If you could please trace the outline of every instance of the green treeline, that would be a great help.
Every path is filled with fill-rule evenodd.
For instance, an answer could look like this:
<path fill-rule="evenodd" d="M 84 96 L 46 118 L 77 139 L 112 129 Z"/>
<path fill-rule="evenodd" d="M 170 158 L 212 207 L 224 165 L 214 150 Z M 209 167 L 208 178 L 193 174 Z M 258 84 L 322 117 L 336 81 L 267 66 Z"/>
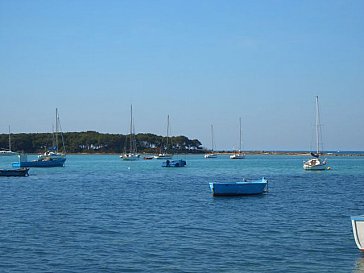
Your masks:
<path fill-rule="evenodd" d="M 63 137 L 67 153 L 121 153 L 124 151 L 125 143 L 130 140 L 128 135 L 99 133 L 94 131 L 89 131 L 85 132 L 71 132 L 63 133 Z M 197 153 L 202 152 L 201 143 L 198 139 L 191 140 L 184 136 L 179 136 L 169 137 L 169 147 L 165 147 L 167 142 L 167 138 L 148 133 L 140 133 L 135 136 L 138 153 L 161 153 L 161 146 L 169 152 L 178 153 Z M 54 138 L 53 134 L 47 133 L 22 133 L 18 134 L 11 134 L 11 151 L 30 153 L 39 153 L 43 152 L 49 147 L 54 146 Z M 0 134 L 0 149 L 8 149 L 9 143 L 8 134 Z M 60 151 L 62 149 L 62 136 L 59 134 L 58 138 Z"/>

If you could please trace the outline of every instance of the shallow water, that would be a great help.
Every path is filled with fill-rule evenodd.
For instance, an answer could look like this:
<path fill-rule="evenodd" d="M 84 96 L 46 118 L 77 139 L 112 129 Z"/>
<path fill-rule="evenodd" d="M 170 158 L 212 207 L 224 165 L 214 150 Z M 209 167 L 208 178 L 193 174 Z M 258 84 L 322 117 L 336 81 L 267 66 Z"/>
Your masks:
<path fill-rule="evenodd" d="M 331 171 L 311 172 L 302 170 L 303 156 L 248 156 L 243 160 L 229 160 L 226 155 L 216 159 L 205 159 L 201 156 L 182 156 L 187 162 L 186 168 L 162 168 L 158 160 L 131 162 L 121 161 L 117 155 L 68 155 L 65 168 L 31 169 L 29 178 L 10 178 L 0 177 L 0 272 L 364 272 L 364 257 L 356 248 L 351 229 L 350 216 L 364 214 L 363 192 L 364 188 L 364 157 L 329 157 Z M 269 193 L 260 196 L 248 197 L 212 197 L 208 183 L 214 181 L 236 181 L 244 178 L 260 178 L 264 175 L 269 181 Z M 2 157 L 0 161 L 2 167 L 9 166 L 16 157 L 8 158 Z"/>

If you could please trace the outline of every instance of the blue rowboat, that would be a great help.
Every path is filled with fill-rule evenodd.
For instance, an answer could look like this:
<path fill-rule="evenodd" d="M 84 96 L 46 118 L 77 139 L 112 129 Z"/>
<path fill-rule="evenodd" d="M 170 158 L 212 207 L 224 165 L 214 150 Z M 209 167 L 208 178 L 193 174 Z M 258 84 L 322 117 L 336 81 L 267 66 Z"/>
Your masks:
<path fill-rule="evenodd" d="M 184 167 L 186 165 L 186 161 L 182 160 L 166 160 L 166 161 L 162 163 L 162 167 Z"/>
<path fill-rule="evenodd" d="M 266 191 L 267 191 L 268 187 L 268 182 L 269 181 L 264 178 L 263 178 L 259 180 L 249 181 L 244 180 L 240 182 L 225 182 L 217 183 L 213 182 L 209 183 L 210 187 L 211 190 L 214 196 L 223 196 L 246 195 L 254 195 L 261 194 Z"/>
<path fill-rule="evenodd" d="M 352 226 L 355 242 L 357 246 L 359 249 L 360 250 L 364 252 L 364 215 L 360 216 L 352 216 L 351 218 Z"/>

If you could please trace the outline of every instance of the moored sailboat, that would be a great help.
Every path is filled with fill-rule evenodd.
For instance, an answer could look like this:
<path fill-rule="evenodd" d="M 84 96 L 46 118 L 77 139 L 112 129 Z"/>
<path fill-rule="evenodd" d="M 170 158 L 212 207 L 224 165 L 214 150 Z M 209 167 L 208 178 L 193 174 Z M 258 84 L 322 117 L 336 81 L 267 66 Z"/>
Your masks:
<path fill-rule="evenodd" d="M 239 126 L 240 124 L 239 129 L 240 127 L 239 136 L 239 150 L 232 155 L 231 154 L 230 159 L 243 159 L 245 158 L 245 154 L 241 152 L 242 141 L 242 137 L 241 120 L 241 116 L 239 119 Z"/>
<path fill-rule="evenodd" d="M 11 136 L 10 127 L 9 125 L 9 129 L 8 144 L 9 142 L 8 146 L 8 150 L 0 150 L 0 156 L 11 156 L 19 154 L 17 153 L 12 151 L 11 142 Z"/>
<path fill-rule="evenodd" d="M 136 142 L 134 130 L 133 111 L 132 106 L 131 104 L 130 113 L 130 126 L 129 145 L 129 150 L 127 149 L 128 141 L 126 140 L 125 144 L 124 153 L 119 157 L 122 158 L 124 160 L 131 161 L 135 161 L 140 159 L 140 154 L 137 153 Z"/>
<path fill-rule="evenodd" d="M 45 153 L 38 156 L 36 160 L 28 161 L 26 154 L 19 154 L 19 162 L 12 163 L 12 167 L 21 167 L 19 168 L 26 167 L 63 167 L 65 163 L 66 159 L 66 153 L 63 135 L 62 133 L 58 111 L 56 107 L 56 129 L 54 134 L 55 138 L 55 142 L 52 147 L 48 148 L 48 149 Z M 59 151 L 59 143 L 58 136 L 59 132 L 61 134 L 62 146 L 62 152 Z"/>
<path fill-rule="evenodd" d="M 315 122 L 316 142 L 316 153 L 311 152 L 311 154 L 312 158 L 306 161 L 304 161 L 303 168 L 306 170 L 325 170 L 329 168 L 325 165 L 327 164 L 327 160 L 326 159 L 322 160 L 320 157 L 320 130 L 321 132 L 320 123 L 320 118 L 319 107 L 318 96 L 316 96 L 316 118 Z"/>
<path fill-rule="evenodd" d="M 205 158 L 217 158 L 217 156 L 214 152 L 214 138 L 213 125 L 211 125 L 211 139 L 212 143 L 211 148 L 211 152 L 204 155 Z"/>
<path fill-rule="evenodd" d="M 154 156 L 155 159 L 164 160 L 168 160 L 172 159 L 173 155 L 169 153 L 168 154 L 169 138 L 169 114 L 167 117 L 167 131 L 166 140 L 166 144 L 161 146 L 160 148 L 160 152 L 159 154 Z"/>

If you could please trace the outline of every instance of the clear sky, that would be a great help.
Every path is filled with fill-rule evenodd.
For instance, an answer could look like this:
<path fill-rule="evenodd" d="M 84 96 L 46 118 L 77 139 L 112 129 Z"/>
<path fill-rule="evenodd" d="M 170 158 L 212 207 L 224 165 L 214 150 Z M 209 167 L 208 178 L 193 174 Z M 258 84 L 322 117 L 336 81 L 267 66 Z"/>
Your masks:
<path fill-rule="evenodd" d="M 197 138 L 207 147 L 211 146 L 210 124 L 214 125 L 216 149 L 232 149 L 239 144 L 239 116 L 243 119 L 243 147 L 247 150 L 307 150 L 313 146 L 315 97 L 319 95 L 324 147 L 330 150 L 364 150 L 364 0 L 358 0 L 219 0 L 127 0 L 58 0 L 0 0 L 0 133 L 6 133 L 10 124 L 13 132 L 50 132 L 54 123 L 55 107 L 59 109 L 63 131 L 93 131 L 128 134 L 130 104 L 133 104 L 136 132 L 147 132 L 166 135 L 167 114 L 170 115 L 171 134 Z"/>

